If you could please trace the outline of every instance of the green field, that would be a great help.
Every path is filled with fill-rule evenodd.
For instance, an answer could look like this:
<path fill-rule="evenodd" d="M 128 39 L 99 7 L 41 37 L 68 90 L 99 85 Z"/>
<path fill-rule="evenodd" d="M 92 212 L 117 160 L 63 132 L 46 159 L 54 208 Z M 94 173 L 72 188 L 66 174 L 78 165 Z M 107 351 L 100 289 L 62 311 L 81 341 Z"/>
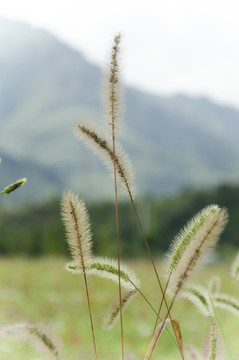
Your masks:
<path fill-rule="evenodd" d="M 77 275 L 73 275 L 65 271 L 64 265 L 67 260 L 62 258 L 42 258 L 38 260 L 34 260 L 15 258 L 2 258 L 0 262 L 0 303 L 1 325 L 30 321 L 43 324 L 49 330 L 61 338 L 63 346 L 62 359 L 69 360 L 89 360 L 94 358 L 88 314 L 82 278 Z M 121 355 L 120 334 L 120 328 L 119 324 L 110 332 L 103 331 L 101 327 L 102 321 L 107 310 L 117 296 L 117 285 L 108 280 L 91 277 L 89 281 L 89 285 L 99 359 L 108 360 L 119 360 Z M 137 359 L 143 359 L 152 333 L 154 321 L 154 313 L 138 294 L 124 314 L 125 351 L 134 353 Z M 200 315 L 189 302 L 184 301 L 175 305 L 171 315 L 180 322 L 184 343 L 190 343 L 198 347 L 203 347 L 207 329 L 207 320 Z M 46 358 L 29 345 L 24 344 L 18 341 L 0 339 L 0 360 L 38 360 Z M 141 279 L 141 289 L 156 308 L 160 294 L 152 269 L 146 260 L 135 260 L 129 263 Z M 227 343 L 232 355 L 231 359 L 238 359 L 239 349 L 238 334 L 239 322 L 237 317 L 220 311 L 219 315 L 222 321 Z M 180 359 L 180 356 L 170 336 L 165 332 L 159 342 L 152 359 L 162 359 L 167 360 Z M 223 277 L 223 291 L 231 291 L 232 285 L 228 279 L 229 274 L 226 266 L 222 264 L 218 267 L 212 266 L 197 274 L 202 280 L 202 284 L 206 284 L 211 275 L 215 273 Z M 239 284 L 236 289 L 233 285 L 233 295 L 239 294 Z"/>

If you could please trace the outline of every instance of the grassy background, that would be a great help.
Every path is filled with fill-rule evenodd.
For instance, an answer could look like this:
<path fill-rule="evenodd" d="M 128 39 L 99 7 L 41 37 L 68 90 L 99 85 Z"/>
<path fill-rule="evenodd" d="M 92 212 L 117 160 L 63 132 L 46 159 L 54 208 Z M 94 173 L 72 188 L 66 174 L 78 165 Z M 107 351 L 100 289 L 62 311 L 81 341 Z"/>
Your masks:
<path fill-rule="evenodd" d="M 65 258 L 42 258 L 38 260 L 32 260 L 20 258 L 1 258 L 0 263 L 0 306 L 1 325 L 29 321 L 43 324 L 53 333 L 61 337 L 63 345 L 62 359 L 72 360 L 81 359 L 87 360 L 94 358 L 88 314 L 82 278 L 76 275 L 72 275 L 64 270 Z M 102 320 L 109 307 L 117 296 L 117 285 L 108 280 L 89 277 L 89 286 L 99 359 L 109 360 L 120 359 L 121 352 L 119 323 L 110 333 L 101 329 Z M 130 305 L 124 314 L 125 351 L 134 353 L 137 359 L 143 359 L 149 343 L 153 328 L 154 320 L 154 314 L 139 295 Z M 189 343 L 202 348 L 204 343 L 207 329 L 207 321 L 194 308 L 189 302 L 177 303 L 173 309 L 172 316 L 180 322 L 183 335 L 184 343 Z M 156 308 L 160 295 L 154 275 L 149 263 L 145 260 L 135 260 L 129 263 L 139 276 L 142 284 L 141 289 L 148 297 Z M 20 342 L 0 339 L 0 360 L 20 360 L 25 359 L 38 360 L 45 358 L 40 354 L 33 348 Z M 238 332 L 238 317 L 220 311 L 219 314 L 222 321 L 226 339 L 232 355 L 232 359 L 237 359 L 239 353 Z M 233 291 L 233 296 L 239 294 L 239 286 L 235 287 L 228 280 L 229 275 L 227 266 L 223 263 L 216 266 L 212 265 L 202 272 L 195 275 L 203 284 L 207 283 L 212 274 L 222 275 L 223 280 L 223 291 Z M 162 358 L 166 360 L 180 359 L 180 355 L 169 335 L 165 332 L 161 338 L 152 359 Z"/>

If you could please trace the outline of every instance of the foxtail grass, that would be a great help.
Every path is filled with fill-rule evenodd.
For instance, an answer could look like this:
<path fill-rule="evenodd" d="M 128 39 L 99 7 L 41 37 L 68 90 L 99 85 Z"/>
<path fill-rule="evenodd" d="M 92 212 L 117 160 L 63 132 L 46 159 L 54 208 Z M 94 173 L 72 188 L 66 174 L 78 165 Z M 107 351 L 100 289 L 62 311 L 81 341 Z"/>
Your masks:
<path fill-rule="evenodd" d="M 209 359 L 207 360 L 215 360 L 217 359 L 218 349 L 219 347 L 218 342 L 219 338 L 215 322 L 212 322 L 210 326 L 209 344 L 209 349 L 207 358 Z"/>
<path fill-rule="evenodd" d="M 119 78 L 119 74 L 118 59 L 120 39 L 120 34 L 114 38 L 114 44 L 112 48 L 111 62 L 110 71 L 109 82 L 108 80 L 109 88 L 109 110 L 110 124 L 112 131 L 112 140 L 113 158 L 114 180 L 115 204 L 116 225 L 116 229 L 117 239 L 116 238 L 117 246 L 118 274 L 119 303 L 118 308 L 119 308 L 121 331 L 121 340 L 122 356 L 122 360 L 124 360 L 124 342 L 123 319 L 123 305 L 128 303 L 130 298 L 132 297 L 132 293 L 127 293 L 122 300 L 121 285 L 121 279 L 120 256 L 119 226 L 118 203 L 117 175 L 116 154 L 115 136 L 115 131 L 116 125 L 118 121 L 119 115 L 119 94 L 118 90 Z M 116 318 L 115 311 L 114 313 Z"/>
<path fill-rule="evenodd" d="M 116 170 L 116 176 L 117 180 L 122 186 L 123 193 L 130 194 L 133 198 L 135 189 L 134 182 L 134 174 L 131 163 L 127 154 L 119 143 L 115 141 L 115 150 L 113 147 L 106 133 L 101 130 L 97 129 L 95 125 L 88 123 L 79 122 L 76 127 L 75 132 L 77 138 L 82 141 L 85 146 L 99 156 L 114 178 L 114 167 Z"/>
<path fill-rule="evenodd" d="M 224 309 L 229 312 L 230 312 L 235 315 L 239 316 L 239 299 L 232 296 L 228 294 L 221 293 L 216 294 L 218 293 L 212 295 L 212 299 L 214 303 L 215 307 L 219 308 Z"/>
<path fill-rule="evenodd" d="M 208 319 L 210 331 L 207 341 L 207 353 L 201 356 L 197 351 L 192 350 L 187 352 L 189 360 L 219 360 L 220 348 L 220 339 L 219 328 L 224 340 L 223 330 L 216 309 L 221 308 L 235 315 L 239 315 L 239 299 L 221 292 L 221 279 L 217 276 L 212 277 L 206 287 L 199 284 L 188 284 L 192 274 L 198 269 L 204 265 L 217 243 L 227 221 L 227 210 L 216 205 L 208 205 L 192 218 L 175 238 L 166 256 L 164 271 L 165 286 L 163 288 L 135 203 L 135 185 L 134 174 L 130 160 L 118 140 L 118 131 L 122 114 L 122 89 L 121 85 L 119 59 L 121 34 L 114 37 L 109 64 L 106 75 L 105 84 L 107 88 L 105 95 L 106 122 L 102 128 L 82 121 L 75 127 L 75 133 L 85 146 L 98 155 L 110 171 L 114 181 L 115 208 L 116 228 L 117 260 L 94 256 L 92 248 L 93 243 L 88 213 L 84 201 L 70 191 L 63 193 L 61 207 L 62 218 L 65 226 L 67 243 L 73 260 L 65 265 L 66 270 L 78 275 L 83 276 L 86 294 L 95 358 L 98 359 L 88 283 L 88 276 L 92 275 L 101 278 L 106 278 L 118 284 L 118 296 L 105 318 L 104 323 L 105 329 L 109 330 L 113 328 L 117 320 L 120 318 L 122 360 L 131 359 L 131 355 L 125 355 L 124 345 L 123 312 L 138 293 L 141 295 L 153 311 L 156 316 L 154 331 L 144 359 L 150 360 L 161 336 L 170 323 L 173 329 L 175 338 L 173 338 L 183 360 L 185 359 L 183 341 L 180 324 L 176 319 L 172 318 L 171 311 L 176 300 L 180 298 L 186 299 L 194 305 L 201 315 Z M 140 281 L 134 272 L 121 261 L 118 204 L 118 189 L 119 185 L 129 198 L 151 261 L 160 290 L 159 308 L 157 312 L 146 296 L 140 291 Z M 44 330 L 37 326 L 28 324 L 17 324 L 0 329 L 0 336 L 21 335 L 32 338 L 32 342 L 40 343 L 52 359 L 59 360 L 59 348 L 54 340 Z M 231 276 L 234 281 L 239 281 L 239 253 L 231 266 Z M 25 183 L 27 179 L 20 179 L 5 188 L 0 194 L 9 194 Z M 166 310 L 165 316 L 160 316 L 164 303 Z M 125 293 L 121 292 L 124 287 Z M 169 303 L 166 296 L 170 298 Z"/>
<path fill-rule="evenodd" d="M 137 290 L 133 289 L 135 290 L 129 290 L 123 294 L 122 295 L 121 300 L 121 304 L 118 298 L 115 301 L 106 315 L 104 321 L 103 328 L 106 330 L 110 330 L 113 328 L 117 321 L 120 315 L 120 306 L 123 312 L 125 310 L 129 304 L 137 294 Z"/>
<path fill-rule="evenodd" d="M 129 164 L 128 155 L 123 151 L 121 146 L 116 141 L 116 135 L 115 130 L 120 116 L 119 107 L 119 72 L 118 59 L 120 40 L 120 35 L 117 35 L 114 39 L 114 43 L 112 49 L 108 80 L 107 79 L 108 89 L 108 115 L 109 121 L 107 125 L 110 125 L 111 129 L 111 142 L 108 136 L 103 134 L 93 126 L 81 122 L 77 125 L 76 134 L 83 143 L 100 157 L 108 168 L 113 172 L 115 195 L 116 219 L 117 246 L 119 293 L 120 304 L 121 303 L 120 264 L 119 228 L 118 215 L 118 204 L 117 181 L 120 182 L 124 190 L 129 196 L 139 226 L 158 282 L 162 296 L 162 302 L 164 302 L 166 306 L 170 320 L 172 320 L 162 284 L 146 237 L 140 220 L 134 200 L 134 180 L 132 168 Z M 124 353 L 123 344 L 123 326 L 121 305 L 120 306 L 121 331 L 122 347 L 122 358 Z M 158 319 L 161 311 L 159 311 L 156 318 L 156 323 Z M 181 354 L 183 359 L 183 354 Z"/>
<path fill-rule="evenodd" d="M 94 275 L 103 278 L 109 279 L 117 283 L 118 283 L 118 262 L 114 259 L 95 257 L 87 264 L 85 271 L 87 275 Z M 121 263 L 120 268 L 121 285 L 127 290 L 132 291 L 140 287 L 140 281 L 132 270 L 125 264 Z M 75 262 L 71 262 L 66 265 L 66 270 L 75 274 L 82 274 L 83 271 L 81 266 Z"/>
<path fill-rule="evenodd" d="M 80 200 L 78 196 L 69 191 L 63 194 L 62 199 L 62 204 L 61 209 L 62 219 L 65 225 L 66 233 L 67 240 L 73 260 L 80 265 L 83 270 L 91 259 L 92 257 L 92 237 L 90 229 L 89 217 L 84 201 Z"/>
<path fill-rule="evenodd" d="M 105 71 L 103 97 L 104 95 L 104 103 L 106 122 L 106 130 L 109 125 L 110 132 L 112 137 L 112 130 L 114 135 L 118 135 L 120 126 L 120 122 L 122 115 L 122 110 L 123 88 L 121 84 L 120 67 L 120 53 L 121 37 L 120 33 L 115 36 L 112 44 L 110 58 L 109 63 Z"/>
<path fill-rule="evenodd" d="M 168 291 L 174 300 L 176 297 L 187 281 L 192 272 L 203 266 L 217 243 L 220 235 L 225 227 L 228 218 L 227 209 L 222 209 L 215 205 L 213 205 L 205 209 L 194 218 L 190 222 L 177 238 L 177 242 L 171 248 L 167 257 L 166 264 L 167 273 L 170 279 L 168 283 Z"/>
<path fill-rule="evenodd" d="M 170 306 L 167 309 L 167 313 L 164 322 L 169 315 L 175 301 L 178 295 L 185 285 L 190 275 L 204 263 L 216 245 L 220 235 L 224 228 L 228 217 L 226 209 L 220 209 L 217 205 L 213 205 L 206 208 L 193 218 L 181 232 L 173 243 L 166 257 L 165 266 L 167 277 L 166 286 L 164 290 L 164 295 L 167 290 L 172 299 Z M 162 304 L 162 300 L 158 311 L 160 312 Z"/>
<path fill-rule="evenodd" d="M 201 314 L 205 317 L 213 318 L 214 317 L 214 313 L 213 309 L 207 289 L 200 285 L 194 285 L 184 291 L 180 294 L 180 297 L 188 300 L 195 305 L 195 306 Z"/>
<path fill-rule="evenodd" d="M 95 337 L 93 321 L 91 309 L 90 297 L 88 287 L 86 272 L 86 268 L 88 263 L 91 258 L 91 236 L 89 220 L 87 211 L 84 202 L 79 200 L 78 196 L 75 195 L 71 192 L 67 192 L 63 194 L 62 201 L 62 218 L 66 228 L 67 241 L 73 258 L 79 265 L 81 267 L 84 280 L 89 313 L 92 335 L 93 342 L 95 355 L 96 360 L 98 359 Z"/>

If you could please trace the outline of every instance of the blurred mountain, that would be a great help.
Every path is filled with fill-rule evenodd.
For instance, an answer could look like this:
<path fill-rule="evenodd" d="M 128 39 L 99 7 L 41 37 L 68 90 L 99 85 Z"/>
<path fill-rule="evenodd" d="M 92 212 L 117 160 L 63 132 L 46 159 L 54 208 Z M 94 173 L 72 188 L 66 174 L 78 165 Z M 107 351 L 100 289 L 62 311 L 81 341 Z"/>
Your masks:
<path fill-rule="evenodd" d="M 70 188 L 89 198 L 111 197 L 113 193 L 113 186 L 107 173 L 96 157 L 84 148 L 73 135 L 72 128 L 79 119 L 96 121 L 101 126 L 103 114 L 101 105 L 102 75 L 101 69 L 91 64 L 78 52 L 60 41 L 45 31 L 33 28 L 23 23 L 15 22 L 0 18 L 0 130 L 0 152 L 3 162 L 0 171 L 2 187 L 3 174 L 13 174 L 17 178 L 28 175 L 28 182 L 24 189 L 26 198 L 44 198 L 52 191 L 56 193 L 66 188 Z M 154 96 L 131 88 L 126 88 L 124 122 L 122 141 L 135 167 L 137 184 L 139 194 L 160 194 L 174 191 L 181 187 L 199 187 L 217 184 L 223 181 L 239 181 L 239 168 L 237 164 L 239 157 L 239 110 L 217 104 L 206 98 L 192 98 L 182 95 L 167 97 Z"/>

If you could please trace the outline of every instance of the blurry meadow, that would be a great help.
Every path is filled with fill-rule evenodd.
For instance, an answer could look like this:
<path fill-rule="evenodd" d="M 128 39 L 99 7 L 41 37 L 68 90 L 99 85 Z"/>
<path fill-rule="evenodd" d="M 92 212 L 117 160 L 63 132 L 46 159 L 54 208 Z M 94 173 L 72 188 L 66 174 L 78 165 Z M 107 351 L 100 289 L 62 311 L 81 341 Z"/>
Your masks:
<path fill-rule="evenodd" d="M 93 359 L 93 351 L 87 307 L 82 279 L 66 272 L 64 268 L 67 258 L 60 258 L 50 257 L 34 260 L 13 257 L 9 259 L 1 257 L 0 268 L 1 296 L 1 307 L 0 312 L 2 325 L 11 323 L 28 321 L 42 324 L 54 334 L 60 336 L 63 346 L 62 359 Z M 99 358 L 107 360 L 120 359 L 121 355 L 120 336 L 120 330 L 118 326 L 109 332 L 102 330 L 102 322 L 108 307 L 117 295 L 117 285 L 106 280 L 89 277 L 89 286 L 92 296 L 91 300 L 95 324 L 96 340 L 98 344 Z M 155 316 L 145 302 L 138 296 L 124 313 L 125 335 L 125 346 L 126 352 L 135 354 L 136 359 L 142 359 L 146 352 L 152 333 Z M 199 349 L 203 348 L 207 331 L 207 319 L 203 318 L 191 303 L 184 300 L 175 304 L 172 314 L 180 322 L 184 344 L 190 343 Z M 141 289 L 156 307 L 161 296 L 158 288 L 149 262 L 143 258 L 126 262 L 139 274 L 142 285 Z M 39 360 L 44 358 L 31 345 L 22 343 L 17 340 L 0 340 L 0 359 L 5 360 L 15 360 L 30 359 Z M 236 359 L 239 352 L 238 335 L 238 317 L 221 310 L 219 316 L 222 322 L 226 341 L 231 353 L 231 359 Z M 228 266 L 225 262 L 220 262 L 215 265 L 208 266 L 206 270 L 197 274 L 194 279 L 207 286 L 210 277 L 216 274 L 222 277 L 223 291 L 230 293 L 232 288 Z M 155 359 L 162 358 L 166 360 L 179 359 L 180 354 L 166 331 L 162 336 L 154 354 Z M 233 296 L 239 295 L 239 285 L 233 285 Z M 161 261 L 157 260 L 157 264 L 160 269 Z"/>

